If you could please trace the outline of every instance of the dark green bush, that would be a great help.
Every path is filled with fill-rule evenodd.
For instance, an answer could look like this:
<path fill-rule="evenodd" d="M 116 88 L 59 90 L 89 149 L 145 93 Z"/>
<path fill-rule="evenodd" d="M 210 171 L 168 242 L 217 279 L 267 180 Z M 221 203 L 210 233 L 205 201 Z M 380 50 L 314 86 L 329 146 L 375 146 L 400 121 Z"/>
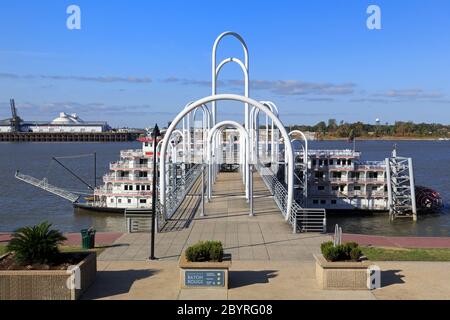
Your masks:
<path fill-rule="evenodd" d="M 331 246 L 326 246 L 322 252 L 322 253 L 327 260 L 330 261 L 339 261 L 341 254 L 340 246 L 335 246 L 337 247 Z"/>
<path fill-rule="evenodd" d="M 362 253 L 361 249 L 360 249 L 358 244 L 354 242 L 351 242 L 335 246 L 334 247 L 333 242 L 329 241 L 330 242 L 325 242 L 321 244 L 321 251 L 324 257 L 329 261 L 335 262 L 336 261 L 347 261 L 351 260 L 356 261 L 361 257 Z"/>
<path fill-rule="evenodd" d="M 325 249 L 325 248 L 329 247 L 333 247 L 334 246 L 333 241 L 326 241 L 328 242 L 323 242 L 321 245 L 321 252 L 323 253 Z"/>
<path fill-rule="evenodd" d="M 8 251 L 12 251 L 17 262 L 21 264 L 43 264 L 50 263 L 58 256 L 59 252 L 58 245 L 62 244 L 66 239 L 61 232 L 51 229 L 51 224 L 47 222 L 44 222 L 32 227 L 25 227 L 17 229 L 13 234 L 11 239 L 7 247 Z"/>
<path fill-rule="evenodd" d="M 221 242 L 217 241 L 202 241 L 186 249 L 186 257 L 188 261 L 193 262 L 208 262 L 206 261 L 218 262 L 222 261 L 223 257 L 223 247 Z"/>
<path fill-rule="evenodd" d="M 358 247 L 356 247 L 351 250 L 350 255 L 351 260 L 358 261 L 361 256 L 362 256 L 362 252 L 360 248 Z"/>

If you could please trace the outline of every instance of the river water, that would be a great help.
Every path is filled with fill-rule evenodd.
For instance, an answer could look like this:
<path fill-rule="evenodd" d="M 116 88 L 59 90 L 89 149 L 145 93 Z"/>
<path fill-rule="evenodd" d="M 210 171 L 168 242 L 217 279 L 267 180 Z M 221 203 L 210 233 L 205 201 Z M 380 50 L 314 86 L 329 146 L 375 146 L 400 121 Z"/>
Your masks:
<path fill-rule="evenodd" d="M 91 225 L 99 231 L 125 231 L 125 222 L 123 216 L 86 213 L 75 214 L 70 202 L 24 183 L 14 178 L 14 174 L 17 170 L 40 179 L 47 177 L 50 184 L 74 191 L 89 193 L 89 188 L 79 181 L 50 159 L 54 157 L 65 157 L 59 160 L 89 184 L 94 184 L 94 169 L 92 153 L 97 152 L 97 181 L 101 184 L 101 176 L 108 171 L 109 163 L 118 160 L 120 150 L 142 148 L 139 142 L 127 142 L 125 143 L 0 143 L 0 232 L 8 232 L 25 225 L 31 225 L 46 220 L 52 223 L 57 228 L 66 232 L 76 232 Z M 427 186 L 440 192 L 446 205 L 443 214 L 421 216 L 416 223 L 406 220 L 390 222 L 388 216 L 381 215 L 357 217 L 353 216 L 328 216 L 329 231 L 337 223 L 342 227 L 344 232 L 384 235 L 450 236 L 450 141 L 356 141 L 356 149 L 362 152 L 362 158 L 366 160 L 382 160 L 389 155 L 395 143 L 400 156 L 413 157 L 416 184 Z M 344 141 L 311 141 L 309 147 L 313 149 L 333 149 L 352 148 L 353 145 Z M 71 157 L 75 155 L 81 155 L 81 157 Z"/>

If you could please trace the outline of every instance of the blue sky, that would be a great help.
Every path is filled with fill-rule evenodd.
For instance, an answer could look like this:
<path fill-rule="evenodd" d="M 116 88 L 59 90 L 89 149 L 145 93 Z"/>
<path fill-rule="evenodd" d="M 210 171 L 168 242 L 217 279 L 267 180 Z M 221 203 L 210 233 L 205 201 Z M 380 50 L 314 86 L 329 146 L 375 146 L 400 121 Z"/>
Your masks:
<path fill-rule="evenodd" d="M 9 99 L 14 97 L 21 117 L 30 120 L 47 120 L 57 116 L 60 111 L 78 113 L 84 120 L 106 120 L 114 126 L 151 126 L 156 122 L 165 125 L 190 101 L 210 95 L 211 49 L 215 39 L 222 31 L 235 30 L 244 37 L 250 50 L 251 97 L 260 100 L 271 100 L 277 104 L 285 124 L 312 124 L 331 118 L 347 121 L 374 122 L 377 117 L 383 122 L 405 121 L 450 123 L 450 2 L 446 0 L 370 1 L 359 0 L 271 1 L 153 1 L 47 0 L 33 1 L 17 0 L 0 3 L 0 119 L 9 117 Z M 242 89 L 233 83 L 243 77 L 236 66 L 229 65 L 222 72 L 220 92 L 244 93 Z M 82 15 L 82 30 L 66 29 L 66 8 L 72 4 L 80 5 Z M 382 12 L 382 30 L 367 30 L 367 7 L 371 4 L 379 5 Z M 220 48 L 219 59 L 231 56 L 243 57 L 240 46 L 232 38 L 224 40 Z M 219 118 L 241 119 L 242 107 L 235 104 L 219 104 Z"/>

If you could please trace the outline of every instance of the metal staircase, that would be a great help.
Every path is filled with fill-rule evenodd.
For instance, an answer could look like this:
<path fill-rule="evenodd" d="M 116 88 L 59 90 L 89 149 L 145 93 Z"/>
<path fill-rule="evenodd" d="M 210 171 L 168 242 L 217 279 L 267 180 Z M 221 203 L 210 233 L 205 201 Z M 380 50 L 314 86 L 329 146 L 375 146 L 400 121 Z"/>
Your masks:
<path fill-rule="evenodd" d="M 388 189 L 388 204 L 391 221 L 397 218 L 412 218 L 415 222 L 417 219 L 417 215 L 415 191 L 413 167 L 411 158 L 398 157 L 395 148 L 391 158 L 386 158 L 386 171 L 387 177 L 386 177 Z"/>
<path fill-rule="evenodd" d="M 49 184 L 47 178 L 40 180 L 30 176 L 21 174 L 18 170 L 15 175 L 15 178 L 22 181 L 39 188 L 72 202 L 73 203 L 77 202 L 80 196 L 58 187 Z"/>

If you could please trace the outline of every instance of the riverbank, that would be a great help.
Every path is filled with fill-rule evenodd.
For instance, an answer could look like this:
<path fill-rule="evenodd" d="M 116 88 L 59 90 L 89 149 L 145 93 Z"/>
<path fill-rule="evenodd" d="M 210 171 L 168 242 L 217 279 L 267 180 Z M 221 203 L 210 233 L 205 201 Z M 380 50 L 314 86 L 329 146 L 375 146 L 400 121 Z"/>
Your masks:
<path fill-rule="evenodd" d="M 368 136 L 364 136 L 362 137 L 356 137 L 355 140 L 358 141 L 443 141 L 438 137 L 421 137 L 413 136 L 415 137 L 401 136 L 384 136 L 380 137 Z M 348 138 L 335 137 L 331 136 L 323 136 L 322 138 L 317 141 L 348 141 Z"/>

